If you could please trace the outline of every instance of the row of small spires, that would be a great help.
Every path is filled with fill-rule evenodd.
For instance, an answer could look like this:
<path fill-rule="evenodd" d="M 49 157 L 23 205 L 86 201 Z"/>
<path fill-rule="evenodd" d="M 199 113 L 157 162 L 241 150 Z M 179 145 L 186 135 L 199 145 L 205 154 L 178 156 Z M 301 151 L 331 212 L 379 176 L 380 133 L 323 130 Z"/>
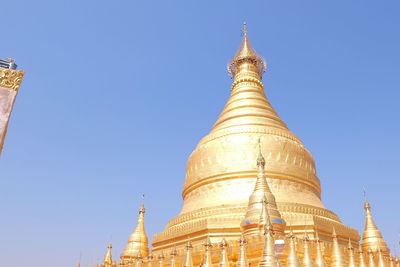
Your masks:
<path fill-rule="evenodd" d="M 272 233 L 272 227 L 274 227 L 278 237 L 284 230 L 279 228 L 280 224 L 272 226 L 271 221 L 270 211 L 275 212 L 277 217 L 281 217 L 275 203 L 275 199 L 267 183 L 264 172 L 265 160 L 261 152 L 260 139 L 259 141 L 259 154 L 257 158 L 258 173 L 255 188 L 253 192 L 257 198 L 250 196 L 249 203 L 249 208 L 254 206 L 253 204 L 259 201 L 262 203 L 261 214 L 258 220 L 259 233 L 265 232 L 266 240 L 263 256 L 264 264 L 262 259 L 259 265 L 261 267 L 276 267 L 279 263 L 279 259 L 275 258 L 274 245 L 274 240 L 267 250 L 267 244 L 273 240 Z M 365 242 L 366 246 L 364 249 L 368 255 L 369 261 L 369 267 L 374 267 L 373 253 L 372 249 L 377 250 L 379 261 L 379 267 L 384 267 L 389 262 L 385 262 L 383 254 L 387 256 L 388 250 L 381 234 L 374 222 L 372 217 L 370 203 L 365 199 L 366 223 L 363 238 L 363 247 Z M 135 266 L 140 265 L 143 261 L 142 255 L 147 256 L 148 248 L 147 237 L 144 231 L 144 215 L 145 211 L 143 203 L 139 212 L 138 224 L 131 236 L 134 243 L 136 237 L 140 237 L 138 241 L 140 243 L 138 247 L 136 253 L 124 253 L 121 257 L 121 266 Z M 330 266 L 346 266 L 345 261 L 339 247 L 335 230 L 333 232 L 333 245 L 332 254 L 330 258 Z M 296 255 L 296 249 L 294 243 L 295 238 L 291 230 L 288 238 L 290 238 L 289 255 L 286 261 L 288 267 L 299 267 L 300 263 Z M 306 267 L 311 267 L 315 264 L 311 258 L 308 244 L 309 238 L 305 234 L 304 241 L 304 256 L 302 264 Z M 319 238 L 317 237 L 317 247 L 315 263 L 318 267 L 326 267 L 323 257 Z M 206 254 L 202 266 L 211 266 L 211 259 L 209 253 L 210 242 L 208 239 L 205 245 Z M 227 244 L 224 239 L 221 245 L 222 251 L 220 267 L 223 267 L 230 262 L 227 260 L 226 249 L 222 244 Z M 112 261 L 111 250 L 111 245 L 104 260 L 102 266 L 118 266 Z M 354 250 L 349 239 L 349 267 L 355 267 Z M 186 247 L 187 252 L 185 256 L 185 262 L 184 267 L 191 267 L 191 258 L 190 254 L 191 246 L 190 241 Z M 238 263 L 238 267 L 247 267 L 246 256 L 240 256 Z M 398 258 L 390 257 L 390 267 L 395 267 L 394 262 L 396 262 L 396 267 L 400 267 Z M 364 256 L 360 247 L 360 267 L 365 267 Z M 240 255 L 245 255 L 244 242 L 242 237 Z M 254 213 L 250 213 L 249 221 L 252 221 Z M 262 199 L 256 200 L 262 193 Z M 148 256 L 146 261 L 152 263 Z M 374 242 L 366 241 L 374 238 Z M 245 236 L 247 230 L 243 228 Z M 130 262 L 128 261 L 132 259 L 136 260 Z M 170 258 L 174 259 L 173 254 Z M 271 210 L 268 206 L 272 206 Z M 239 265 L 242 261 L 243 264 Z M 129 239 L 127 248 L 129 245 Z M 142 252 L 146 254 L 139 253 Z"/>
<path fill-rule="evenodd" d="M 347 265 L 339 244 L 335 229 L 333 229 L 332 237 L 333 241 L 332 249 L 329 266 L 336 267 L 400 267 L 400 259 L 396 257 L 390 256 L 389 259 L 385 259 L 382 249 L 378 247 L 377 252 L 378 259 L 376 264 L 374 257 L 374 253 L 370 248 L 368 251 L 368 265 L 360 244 L 358 251 L 358 265 L 356 262 L 355 250 L 352 245 L 350 239 L 348 245 L 348 254 Z M 316 245 L 316 258 L 312 260 L 309 244 L 310 240 L 307 234 L 304 235 L 303 257 L 301 262 L 297 254 L 295 241 L 296 237 L 291 230 L 288 236 L 289 242 L 289 251 L 286 260 L 286 267 L 327 267 L 328 265 L 324 258 L 321 246 L 322 241 L 320 241 L 317 234 L 315 239 Z M 279 259 L 275 252 L 275 248 L 274 233 L 272 225 L 269 224 L 265 226 L 264 236 L 265 240 L 263 252 L 257 267 L 279 267 L 281 264 Z M 112 261 L 112 247 L 110 243 L 103 263 L 101 267 L 141 267 L 145 262 L 140 254 L 135 259 L 127 261 L 121 261 L 119 264 Z M 243 235 L 239 238 L 239 256 L 235 266 L 240 267 L 248 267 L 251 265 L 247 262 L 246 251 L 246 246 L 247 242 Z M 223 238 L 220 244 L 221 252 L 219 267 L 230 267 L 227 251 L 228 243 Z M 210 249 L 213 245 L 208 237 L 204 245 L 205 251 L 201 267 L 213 267 L 211 259 Z M 193 246 L 189 240 L 186 245 L 183 267 L 194 267 L 191 254 Z M 170 255 L 170 267 L 176 267 L 175 260 L 177 253 L 175 248 Z M 162 252 L 157 258 L 158 267 L 163 267 L 165 258 Z M 154 263 L 154 255 L 149 255 L 146 259 L 147 266 L 152 267 Z"/>

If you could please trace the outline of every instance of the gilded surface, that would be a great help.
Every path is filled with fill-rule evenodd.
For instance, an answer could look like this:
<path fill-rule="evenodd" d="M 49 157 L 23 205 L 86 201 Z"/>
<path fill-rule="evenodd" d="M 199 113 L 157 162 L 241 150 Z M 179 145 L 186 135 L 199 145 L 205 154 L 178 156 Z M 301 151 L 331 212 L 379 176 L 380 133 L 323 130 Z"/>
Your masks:
<path fill-rule="evenodd" d="M 363 231 L 362 242 L 362 247 L 364 252 L 368 252 L 366 251 L 371 250 L 376 253 L 378 250 L 382 250 L 382 252 L 386 255 L 388 254 L 389 250 L 385 241 L 380 231 L 377 227 L 373 219 L 371 211 L 371 206 L 369 202 L 365 201 L 364 207 L 366 215 L 364 233 Z"/>
<path fill-rule="evenodd" d="M 22 71 L 7 69 L 0 68 L 0 87 L 7 88 L 13 90 L 18 91 L 22 82 L 23 76 L 24 76 L 24 72 Z"/>
<path fill-rule="evenodd" d="M 171 255 L 163 261 L 159 261 L 158 267 L 228 266 L 247 267 L 251 266 L 268 267 L 285 266 L 294 267 L 303 266 L 332 267 L 356 266 L 365 267 L 367 257 L 369 266 L 399 266 L 399 261 L 390 257 L 386 244 L 372 217 L 369 203 L 365 202 L 366 218 L 365 228 L 361 245 L 358 231 L 343 224 L 336 214 L 325 208 L 321 200 L 321 188 L 312 156 L 302 143 L 288 128 L 271 106 L 265 95 L 261 77 L 266 68 L 265 62 L 250 45 L 245 30 L 242 44 L 228 68 L 233 80 L 230 98 L 210 133 L 201 140 L 189 158 L 182 194 L 184 202 L 181 212 L 167 224 L 164 231 L 153 236 L 152 254 L 148 255 L 147 237 L 144 228 L 144 206 L 139 214 L 138 224 L 131 236 L 119 263 L 114 261 L 111 267 L 153 266 L 155 257 L 164 259 L 164 255 Z"/>
<path fill-rule="evenodd" d="M 144 219 L 145 209 L 143 203 L 140 208 L 139 213 L 137 224 L 134 230 L 130 236 L 127 243 L 121 256 L 122 261 L 127 262 L 137 259 L 141 257 L 146 257 L 149 255 L 148 242 L 148 238 L 145 230 Z"/>
<path fill-rule="evenodd" d="M 6 135 L 9 121 L 13 108 L 17 95 L 19 87 L 20 87 L 24 73 L 23 71 L 19 71 L 7 69 L 0 68 L 0 153 L 1 153 Z"/>
<path fill-rule="evenodd" d="M 257 173 L 258 140 L 261 139 L 261 152 L 264 156 L 266 168 L 265 172 L 269 188 L 276 201 L 278 209 L 286 223 L 294 228 L 296 234 L 307 229 L 321 229 L 321 240 L 331 240 L 330 233 L 333 225 L 339 231 L 355 240 L 359 238 L 357 231 L 343 225 L 334 213 L 325 208 L 321 200 L 321 188 L 313 157 L 301 141 L 288 128 L 271 105 L 264 93 L 264 86 L 261 79 L 266 67 L 265 62 L 251 46 L 245 32 L 241 46 L 228 67 L 233 79 L 230 97 L 210 133 L 201 140 L 188 159 L 185 181 L 182 192 L 183 204 L 180 214 L 170 221 L 163 232 L 153 236 L 153 250 L 156 251 L 177 245 L 182 246 L 189 235 L 192 239 L 199 238 L 204 242 L 207 234 L 215 236 L 227 236 L 227 240 L 240 237 L 241 233 L 240 223 L 243 221 L 250 196 L 254 189 Z"/>

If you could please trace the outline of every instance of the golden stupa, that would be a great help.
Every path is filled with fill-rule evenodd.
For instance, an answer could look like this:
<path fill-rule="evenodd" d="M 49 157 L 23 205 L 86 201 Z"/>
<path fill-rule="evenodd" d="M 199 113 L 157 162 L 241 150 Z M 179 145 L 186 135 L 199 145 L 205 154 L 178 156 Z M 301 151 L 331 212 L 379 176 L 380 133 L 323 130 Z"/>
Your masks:
<path fill-rule="evenodd" d="M 257 265 L 261 267 L 273 267 L 285 265 L 289 267 L 310 266 L 322 267 L 331 266 L 339 267 L 361 265 L 396 266 L 399 261 L 391 256 L 381 233 L 373 221 L 369 203 L 365 200 L 366 223 L 361 244 L 358 231 L 343 224 L 336 214 L 325 207 L 321 200 L 321 188 L 313 157 L 298 137 L 293 134 L 271 106 L 265 94 L 262 76 L 266 68 L 266 62 L 250 45 L 246 25 L 244 25 L 242 42 L 238 51 L 228 66 L 232 79 L 231 96 L 209 134 L 201 140 L 188 159 L 185 182 L 182 189 L 183 206 L 179 214 L 170 220 L 163 231 L 153 236 L 151 252 L 149 254 L 148 241 L 144 226 L 144 204 L 140 208 L 138 222 L 119 261 L 111 262 L 110 247 L 101 266 L 127 266 L 190 267 L 195 266 L 246 267 Z"/>
<path fill-rule="evenodd" d="M 202 139 L 188 159 L 185 183 L 183 187 L 183 206 L 180 214 L 170 221 L 163 232 L 153 236 L 153 250 L 157 251 L 183 245 L 190 236 L 192 242 L 204 242 L 207 236 L 218 239 L 223 237 L 236 240 L 241 234 L 241 224 L 248 205 L 250 195 L 254 188 L 257 172 L 258 142 L 260 138 L 261 151 L 265 158 L 265 168 L 268 185 L 274 196 L 281 216 L 294 232 L 303 234 L 305 230 L 312 236 L 317 230 L 321 240 L 330 240 L 333 226 L 339 235 L 349 237 L 355 242 L 359 240 L 358 231 L 343 224 L 336 214 L 325 208 L 321 200 L 321 189 L 313 158 L 300 139 L 293 134 L 275 111 L 267 99 L 261 79 L 266 67 L 265 60 L 251 47 L 246 29 L 244 29 L 241 46 L 228 67 L 233 79 L 230 98 L 209 134 Z"/>

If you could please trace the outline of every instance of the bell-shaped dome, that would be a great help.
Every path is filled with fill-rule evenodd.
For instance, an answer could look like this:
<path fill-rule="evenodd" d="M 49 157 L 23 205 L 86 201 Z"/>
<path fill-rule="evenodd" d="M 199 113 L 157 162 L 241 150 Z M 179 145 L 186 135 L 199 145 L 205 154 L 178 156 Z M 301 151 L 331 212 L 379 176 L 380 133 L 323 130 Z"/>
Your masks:
<path fill-rule="evenodd" d="M 139 210 L 139 214 L 137 224 L 134 230 L 129 237 L 127 245 L 125 247 L 120 259 L 124 262 L 128 260 L 131 260 L 143 257 L 147 257 L 149 252 L 148 245 L 148 238 L 145 229 L 144 223 L 144 219 L 145 209 L 143 203 Z"/>
<path fill-rule="evenodd" d="M 261 150 L 266 159 L 269 184 L 277 202 L 309 205 L 318 208 L 324 208 L 320 198 L 320 183 L 316 174 L 314 161 L 311 155 L 300 140 L 292 133 L 270 104 L 264 92 L 264 86 L 260 77 L 265 69 L 265 62 L 250 45 L 246 30 L 243 35 L 243 40 L 239 50 L 229 65 L 230 72 L 234 75 L 230 98 L 210 133 L 202 139 L 190 156 L 188 161 L 185 184 L 183 190 L 184 205 L 181 214 L 193 211 L 200 208 L 207 208 L 220 205 L 231 205 L 246 204 L 249 196 L 253 188 L 256 175 L 257 139 L 262 138 Z"/>
<path fill-rule="evenodd" d="M 198 144 L 188 159 L 184 186 L 182 191 L 183 205 L 180 214 L 170 221 L 163 232 L 153 236 L 153 251 L 159 251 L 176 245 L 183 247 L 185 238 L 189 237 L 201 240 L 206 233 L 221 237 L 239 238 L 242 230 L 247 231 L 247 222 L 254 223 L 258 220 L 263 194 L 256 193 L 251 196 L 257 182 L 257 169 L 258 139 L 262 140 L 260 148 L 266 168 L 265 175 L 269 190 L 265 194 L 269 202 L 268 206 L 273 221 L 282 218 L 281 226 L 290 225 L 299 231 L 307 229 L 311 232 L 318 230 L 324 241 L 331 242 L 330 233 L 334 225 L 340 234 L 344 234 L 354 240 L 359 240 L 358 231 L 342 224 L 336 215 L 325 208 L 321 200 L 321 191 L 320 182 L 317 176 L 313 157 L 300 140 L 288 128 L 267 99 L 261 79 L 266 67 L 264 59 L 251 47 L 246 28 L 243 33 L 243 40 L 238 52 L 227 67 L 233 79 L 230 96 L 222 112 L 210 132 Z"/>

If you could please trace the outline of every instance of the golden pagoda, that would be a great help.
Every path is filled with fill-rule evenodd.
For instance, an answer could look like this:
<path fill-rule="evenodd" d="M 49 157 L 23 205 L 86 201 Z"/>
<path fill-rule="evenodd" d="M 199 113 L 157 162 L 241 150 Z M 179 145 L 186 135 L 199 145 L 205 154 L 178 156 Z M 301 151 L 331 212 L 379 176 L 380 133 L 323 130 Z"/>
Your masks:
<path fill-rule="evenodd" d="M 228 242 L 239 239 L 244 225 L 245 215 L 249 205 L 255 206 L 255 211 L 260 209 L 260 193 L 252 204 L 248 202 L 257 185 L 257 176 L 261 175 L 265 185 L 261 186 L 269 198 L 269 207 L 274 227 L 279 219 L 282 225 L 289 224 L 295 235 L 302 236 L 306 228 L 311 239 L 315 237 L 315 231 L 319 232 L 321 240 L 331 242 L 331 231 L 334 226 L 339 236 L 347 237 L 339 241 L 345 244 L 348 237 L 355 243 L 359 240 L 358 231 L 343 224 L 335 213 L 325 208 L 321 200 L 321 188 L 313 157 L 298 137 L 293 134 L 275 111 L 267 99 L 261 77 L 266 69 L 265 60 L 252 48 L 245 25 L 243 29 L 243 39 L 238 51 L 227 67 L 233 79 L 230 98 L 209 134 L 202 139 L 189 157 L 186 172 L 186 177 L 182 192 L 183 206 L 180 213 L 168 223 L 163 232 L 154 235 L 152 242 L 154 252 L 175 248 L 182 250 L 189 235 L 195 247 L 205 243 L 206 238 L 210 237 L 212 242 L 225 238 Z M 258 160 L 260 153 L 266 159 L 264 164 Z M 274 206 L 276 201 L 277 212 L 273 214 Z M 256 212 L 252 213 L 252 218 L 256 218 Z M 265 174 L 263 169 L 266 165 Z"/>
<path fill-rule="evenodd" d="M 370 250 L 374 252 L 378 252 L 379 248 L 386 255 L 390 252 L 386 244 L 380 231 L 376 225 L 373 219 L 373 217 L 371 211 L 371 206 L 370 204 L 366 199 L 364 205 L 366 219 L 365 220 L 365 226 L 362 238 L 362 248 L 365 253 L 369 250 Z"/>
<path fill-rule="evenodd" d="M 389 251 L 383 238 L 372 218 L 370 204 L 366 201 L 366 223 L 361 244 L 358 231 L 343 224 L 336 214 L 325 207 L 321 200 L 321 188 L 313 157 L 298 137 L 293 134 L 275 111 L 267 99 L 262 81 L 262 76 L 266 69 L 266 61 L 251 47 L 245 23 L 243 30 L 243 39 L 239 49 L 228 66 L 228 70 L 233 80 L 230 96 L 221 114 L 208 135 L 202 138 L 188 159 L 185 180 L 182 191 L 183 205 L 179 214 L 170 220 L 163 231 L 153 236 L 150 257 L 148 240 L 144 225 L 145 210 L 143 203 L 140 209 L 138 222 L 121 256 L 121 261 L 117 266 L 125 267 L 138 266 L 154 266 L 153 259 L 159 259 L 158 267 L 231 266 L 244 267 L 252 266 L 267 267 L 286 266 L 290 267 L 307 266 L 328 267 L 361 266 L 375 266 L 375 262 L 380 266 L 399 264 L 395 260 L 389 261 Z M 359 247 L 358 258 L 354 256 L 354 247 Z"/>
<path fill-rule="evenodd" d="M 113 266 L 112 253 L 112 245 L 111 242 L 107 248 L 107 251 L 104 258 L 103 262 L 102 267 L 109 267 Z"/>
<path fill-rule="evenodd" d="M 123 252 L 121 256 L 121 262 L 137 261 L 143 257 L 147 257 L 149 253 L 148 242 L 148 238 L 145 229 L 144 218 L 145 212 L 145 208 L 143 203 L 139 210 L 139 214 L 137 224 L 134 230 L 130 236 Z"/>

